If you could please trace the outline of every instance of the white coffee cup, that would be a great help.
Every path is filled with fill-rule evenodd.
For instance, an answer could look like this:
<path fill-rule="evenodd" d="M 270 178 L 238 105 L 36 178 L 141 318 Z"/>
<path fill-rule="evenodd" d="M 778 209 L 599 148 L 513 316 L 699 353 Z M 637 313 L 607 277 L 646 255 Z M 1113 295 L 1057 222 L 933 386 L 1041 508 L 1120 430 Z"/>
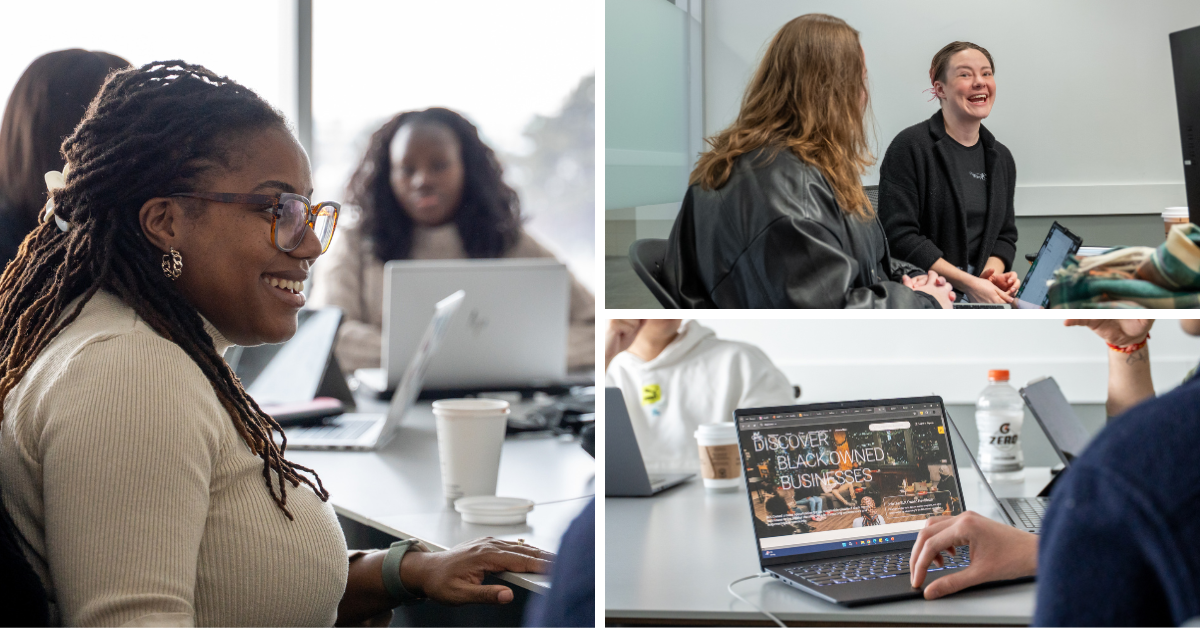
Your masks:
<path fill-rule="evenodd" d="M 1162 213 L 1166 235 L 1169 235 L 1170 231 L 1175 225 L 1186 224 L 1190 222 L 1188 207 L 1171 207 L 1166 209 Z"/>
<path fill-rule="evenodd" d="M 436 421 L 440 464 L 444 497 L 450 503 L 464 496 L 495 495 L 496 491 L 499 465 L 509 411 L 509 403 L 503 400 L 477 398 L 439 400 L 432 402 Z"/>
<path fill-rule="evenodd" d="M 717 491 L 735 490 L 742 485 L 742 473 L 735 425 L 729 421 L 720 423 L 700 424 L 694 435 L 698 442 L 701 464 L 701 474 L 706 489 Z"/>

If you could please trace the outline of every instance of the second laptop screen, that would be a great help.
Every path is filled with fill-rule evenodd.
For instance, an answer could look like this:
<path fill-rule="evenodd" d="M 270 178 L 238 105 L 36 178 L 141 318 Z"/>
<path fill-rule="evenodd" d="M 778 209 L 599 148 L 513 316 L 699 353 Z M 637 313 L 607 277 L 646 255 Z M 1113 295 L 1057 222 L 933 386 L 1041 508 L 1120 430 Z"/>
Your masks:
<path fill-rule="evenodd" d="M 940 404 L 865 405 L 865 407 L 738 417 L 739 436 L 759 546 L 764 558 L 913 540 L 927 517 L 962 513 L 962 501 Z"/>

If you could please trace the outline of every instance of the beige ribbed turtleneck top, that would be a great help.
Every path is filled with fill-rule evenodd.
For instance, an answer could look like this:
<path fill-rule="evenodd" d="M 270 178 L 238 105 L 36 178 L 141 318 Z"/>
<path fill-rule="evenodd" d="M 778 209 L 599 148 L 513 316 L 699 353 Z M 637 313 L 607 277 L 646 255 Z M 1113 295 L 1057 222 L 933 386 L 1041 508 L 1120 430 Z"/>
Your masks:
<path fill-rule="evenodd" d="M 18 529 L 31 546 L 30 559 L 48 589 L 58 620 L 68 625 L 332 625 L 347 581 L 348 564 L 345 542 L 331 506 L 306 487 L 288 488 L 287 503 L 296 520 L 290 522 L 269 495 L 262 475 L 263 463 L 243 442 L 200 369 L 179 346 L 161 337 L 117 297 L 100 291 L 87 304 L 78 318 L 50 342 L 5 401 L 0 431 L 0 491 Z M 207 325 L 219 354 L 232 344 Z"/>

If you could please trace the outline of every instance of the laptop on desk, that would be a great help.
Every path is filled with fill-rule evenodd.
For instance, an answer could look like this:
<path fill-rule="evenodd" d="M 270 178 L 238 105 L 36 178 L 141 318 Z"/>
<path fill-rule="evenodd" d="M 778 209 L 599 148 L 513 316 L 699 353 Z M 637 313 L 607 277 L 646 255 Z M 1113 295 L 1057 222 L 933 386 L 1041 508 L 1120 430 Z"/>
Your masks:
<path fill-rule="evenodd" d="M 1021 309 L 1041 309 L 1049 306 L 1049 285 L 1057 271 L 1069 257 L 1076 254 L 1084 241 L 1056 221 L 1052 225 L 1014 300 L 1014 307 Z"/>
<path fill-rule="evenodd" d="M 1050 495 L 1055 485 L 1090 441 L 1091 435 L 1076 414 L 1052 377 L 1042 377 L 1032 381 L 1020 390 L 1021 395 L 1065 467 L 1034 497 L 998 497 L 968 447 L 966 452 L 986 488 L 998 504 L 1011 525 L 1017 528 L 1039 534 L 1046 510 L 1050 502 Z M 961 435 L 951 420 L 951 424 L 961 441 Z"/>
<path fill-rule="evenodd" d="M 966 510 L 940 396 L 736 410 L 735 418 L 749 501 L 761 569 L 780 581 L 821 599 L 849 606 L 921 597 L 922 591 L 911 588 L 909 560 L 915 539 L 929 516 L 958 514 Z M 955 557 L 943 553 L 944 567 L 929 566 L 927 583 L 969 565 L 969 552 L 962 546 Z M 827 505 L 819 515 L 801 510 L 801 504 L 817 496 Z M 847 494 L 842 499 L 826 498 L 825 493 Z"/>
<path fill-rule="evenodd" d="M 947 417 L 947 422 L 960 442 L 965 455 L 970 461 L 982 484 L 997 506 L 1009 525 L 1015 528 L 1035 534 L 1040 533 L 1041 524 L 1049 501 L 1048 495 L 1032 497 L 999 497 L 995 492 L 982 469 L 970 450 L 964 438 L 951 418 Z"/>
<path fill-rule="evenodd" d="M 319 425 L 285 428 L 288 447 L 294 449 L 331 449 L 372 450 L 386 446 L 396 434 L 399 423 L 415 403 L 428 365 L 436 354 L 450 324 L 466 295 L 460 290 L 438 302 L 434 307 L 433 315 L 390 403 L 386 414 L 348 413 L 326 419 Z"/>
<path fill-rule="evenodd" d="M 1054 222 L 1016 295 L 1012 304 L 960 303 L 954 303 L 954 309 L 1042 309 L 1048 306 L 1049 284 L 1054 274 L 1070 256 L 1075 255 L 1080 249 L 1083 240 L 1058 223 Z"/>
<path fill-rule="evenodd" d="M 245 347 L 234 346 L 227 351 L 225 357 L 230 367 L 241 381 L 247 392 L 263 410 L 283 425 L 307 422 L 353 410 L 355 401 L 333 353 L 337 332 L 342 320 L 342 311 L 335 307 L 303 309 L 297 315 L 297 332 L 285 343 Z"/>
<path fill-rule="evenodd" d="M 461 306 L 462 315 L 455 318 L 435 359 L 430 364 L 424 383 L 425 389 L 456 392 L 521 389 L 566 382 L 570 281 L 566 267 L 554 259 L 491 259 L 487 260 L 396 260 L 385 264 L 384 302 L 380 373 L 366 368 L 355 373 L 356 378 L 370 389 L 384 394 L 396 388 L 421 338 L 419 328 L 412 323 L 424 319 L 433 303 L 452 290 L 464 290 L 467 295 Z M 590 375 L 579 382 L 594 383 L 594 376 Z"/>
<path fill-rule="evenodd" d="M 620 388 L 610 387 L 605 389 L 605 455 L 606 497 L 642 497 L 651 496 L 684 482 L 695 474 L 648 474 Z"/>
<path fill-rule="evenodd" d="M 1061 391 L 1053 377 L 1040 377 L 1031 381 L 1019 391 L 1035 419 L 1043 430 L 1058 456 L 1065 466 L 1069 467 L 1084 450 L 1092 437 Z"/>

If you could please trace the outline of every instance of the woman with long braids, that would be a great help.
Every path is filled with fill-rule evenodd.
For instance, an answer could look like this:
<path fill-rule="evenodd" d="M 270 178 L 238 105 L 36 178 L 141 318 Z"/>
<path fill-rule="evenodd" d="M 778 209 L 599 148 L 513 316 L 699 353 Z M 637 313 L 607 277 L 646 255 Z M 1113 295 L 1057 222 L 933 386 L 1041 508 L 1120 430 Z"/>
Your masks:
<path fill-rule="evenodd" d="M 399 113 L 373 134 L 364 156 L 349 185 L 348 202 L 360 208 L 360 221 L 346 224 L 326 257 L 316 266 L 311 300 L 314 305 L 335 305 L 345 311 L 336 349 L 340 365 L 348 371 L 381 366 L 384 264 L 390 260 L 425 259 L 551 258 L 555 257 L 522 229 L 518 194 L 502 180 L 503 170 L 493 150 L 483 143 L 474 125 L 461 115 L 444 107 Z M 594 297 L 573 277 L 570 293 L 568 367 L 594 367 Z"/>
<path fill-rule="evenodd" d="M 280 114 L 253 92 L 200 66 L 167 60 L 111 75 L 75 132 L 62 145 L 67 169 L 46 174 L 50 195 L 41 223 L 22 243 L 17 256 L 0 277 L 0 513 L 0 606 L 6 619 L 29 625 L 318 625 L 362 623 L 422 595 L 449 603 L 510 601 L 513 593 L 503 586 L 479 586 L 486 571 L 545 571 L 542 553 L 526 546 L 484 539 L 445 552 L 423 553 L 409 542 L 383 552 L 349 552 L 317 473 L 288 461 L 274 439 L 280 426 L 250 398 L 221 356 L 228 346 L 281 342 L 294 334 L 303 296 L 298 289 L 332 237 L 338 213 L 337 203 L 312 204 L 309 161 Z"/>

